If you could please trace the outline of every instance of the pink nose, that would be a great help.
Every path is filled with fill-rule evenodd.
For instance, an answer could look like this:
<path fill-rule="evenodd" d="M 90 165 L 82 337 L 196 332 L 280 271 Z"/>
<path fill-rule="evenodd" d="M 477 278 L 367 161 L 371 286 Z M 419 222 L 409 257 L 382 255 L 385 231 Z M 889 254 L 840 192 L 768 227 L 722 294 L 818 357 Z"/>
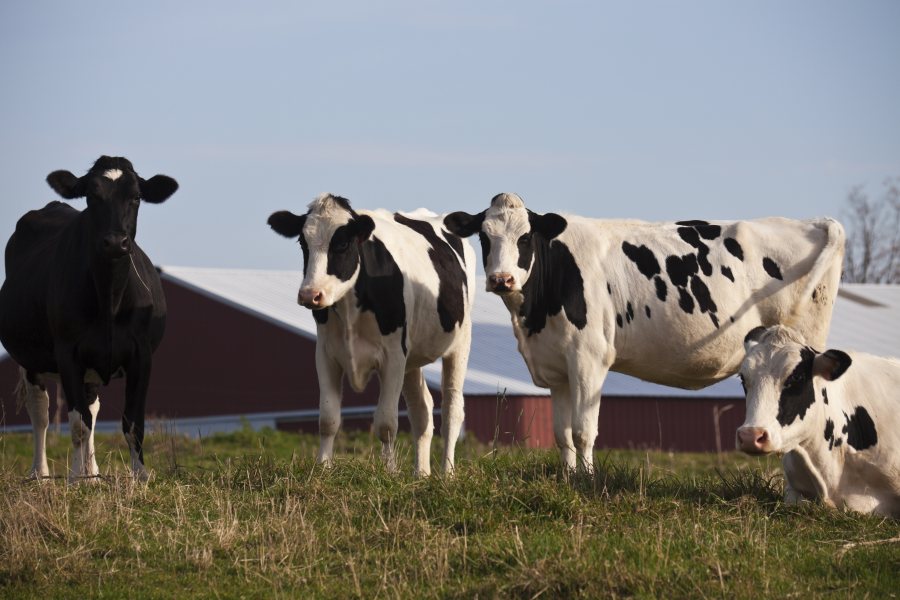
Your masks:
<path fill-rule="evenodd" d="M 740 427 L 737 431 L 737 445 L 740 450 L 749 454 L 764 454 L 772 451 L 769 435 L 766 429 L 757 427 Z"/>
<path fill-rule="evenodd" d="M 324 305 L 324 293 L 320 290 L 301 288 L 298 294 L 298 303 L 308 308 L 313 309 L 322 308 Z"/>
<path fill-rule="evenodd" d="M 490 275 L 489 280 L 492 290 L 496 292 L 511 291 L 515 282 L 514 277 L 509 273 L 495 273 Z"/>

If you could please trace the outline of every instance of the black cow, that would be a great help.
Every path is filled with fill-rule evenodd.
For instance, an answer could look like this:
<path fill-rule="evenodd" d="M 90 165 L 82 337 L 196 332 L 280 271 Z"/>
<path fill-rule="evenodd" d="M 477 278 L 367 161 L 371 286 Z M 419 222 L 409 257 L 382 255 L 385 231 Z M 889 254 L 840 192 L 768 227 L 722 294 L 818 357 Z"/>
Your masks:
<path fill-rule="evenodd" d="M 101 156 L 83 178 L 66 171 L 55 171 L 46 178 L 50 186 L 65 199 L 87 197 L 87 208 L 81 212 L 57 200 L 20 218 L 5 250 L 6 280 L 0 290 L 0 340 L 21 368 L 17 397 L 27 407 L 34 431 L 35 456 L 31 476 L 38 478 L 49 476 L 45 450 L 49 400 L 45 386 L 46 377 L 58 378 L 67 401 L 74 451 L 69 480 L 99 475 L 93 444 L 93 428 L 99 405 L 97 389 L 115 377 L 126 376 L 126 404 L 121 424 L 130 449 L 133 475 L 141 480 L 148 478 L 143 462 L 144 414 L 153 353 L 163 337 L 167 309 L 160 279 L 150 260 L 134 241 L 140 200 L 161 203 L 178 190 L 176 180 L 160 174 L 144 181 L 126 158 Z"/>

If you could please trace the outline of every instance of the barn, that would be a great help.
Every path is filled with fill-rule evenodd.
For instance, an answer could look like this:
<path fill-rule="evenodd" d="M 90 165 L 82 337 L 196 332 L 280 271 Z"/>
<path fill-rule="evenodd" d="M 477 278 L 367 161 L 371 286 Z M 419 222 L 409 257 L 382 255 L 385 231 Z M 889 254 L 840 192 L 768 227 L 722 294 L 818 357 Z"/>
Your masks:
<path fill-rule="evenodd" d="M 168 266 L 160 269 L 169 307 L 167 335 L 154 357 L 153 376 L 148 399 L 148 418 L 183 433 L 203 435 L 247 426 L 316 431 L 318 416 L 318 391 L 314 365 L 315 323 L 310 312 L 295 303 L 301 272 Z M 744 418 L 743 393 L 736 377 L 695 392 L 652 384 L 611 372 L 604 385 L 598 447 L 651 448 L 685 451 L 711 451 L 733 448 L 733 434 Z M 473 316 L 473 345 L 464 391 L 466 398 L 465 432 L 485 442 L 513 443 L 531 447 L 553 446 L 551 404 L 547 390 L 534 386 L 512 336 L 508 313 L 499 298 L 485 292 L 480 278 Z M 846 284 L 838 294 L 829 346 L 889 355 L 900 355 L 900 285 Z M 9 356 L 0 350 L 0 418 L 5 431 L 30 431 L 26 411 L 16 409 L 13 393 L 18 369 Z M 344 428 L 369 428 L 377 397 L 377 381 L 373 380 L 362 394 L 346 388 L 343 409 Z M 116 380 L 101 395 L 98 431 L 118 431 L 125 387 Z M 435 398 L 436 424 L 440 417 L 440 366 L 425 368 L 425 376 Z M 56 420 L 66 421 L 65 409 L 56 412 Z"/>

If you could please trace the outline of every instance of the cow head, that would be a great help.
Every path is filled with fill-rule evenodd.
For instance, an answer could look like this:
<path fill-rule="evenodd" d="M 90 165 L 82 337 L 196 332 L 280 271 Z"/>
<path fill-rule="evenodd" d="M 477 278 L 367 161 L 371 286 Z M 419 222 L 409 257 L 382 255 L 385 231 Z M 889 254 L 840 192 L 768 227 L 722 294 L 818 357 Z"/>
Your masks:
<path fill-rule="evenodd" d="M 758 327 L 746 335 L 745 342 L 746 355 L 741 367 L 740 374 L 746 396 L 746 416 L 744 424 L 737 430 L 737 445 L 740 450 L 751 454 L 782 453 L 792 450 L 819 430 L 812 417 L 823 410 L 814 384 L 817 377 L 829 382 L 838 378 L 850 367 L 851 358 L 842 351 L 832 349 L 820 354 L 806 345 L 798 333 L 781 325 L 768 328 Z"/>
<path fill-rule="evenodd" d="M 568 224 L 564 218 L 554 213 L 541 215 L 528 210 L 518 194 L 502 193 L 494 197 L 488 209 L 475 215 L 462 212 L 455 212 L 445 216 L 444 223 L 448 230 L 457 235 L 467 237 L 477 232 L 481 241 L 483 261 L 487 280 L 487 290 L 499 294 L 521 291 L 522 287 L 530 276 L 534 262 L 536 250 L 541 243 L 545 244 L 563 232 Z"/>
<path fill-rule="evenodd" d="M 329 194 L 322 194 L 309 205 L 307 214 L 299 216 L 287 211 L 274 212 L 267 221 L 274 231 L 286 237 L 299 238 L 304 260 L 304 278 L 298 294 L 298 303 L 310 309 L 321 309 L 329 307 L 341 299 L 354 285 L 359 274 L 361 245 L 372 235 L 375 225 L 371 217 L 357 214 L 351 207 L 347 199 Z"/>
<path fill-rule="evenodd" d="M 63 199 L 87 198 L 86 214 L 91 228 L 96 250 L 100 256 L 110 259 L 120 258 L 130 253 L 135 239 L 138 210 L 141 200 L 153 203 L 161 203 L 170 197 L 178 188 L 177 182 L 169 176 L 157 175 L 147 180 L 138 176 L 129 160 L 121 157 L 101 156 L 85 176 L 78 178 L 67 170 L 54 171 L 48 175 L 47 182 Z"/>

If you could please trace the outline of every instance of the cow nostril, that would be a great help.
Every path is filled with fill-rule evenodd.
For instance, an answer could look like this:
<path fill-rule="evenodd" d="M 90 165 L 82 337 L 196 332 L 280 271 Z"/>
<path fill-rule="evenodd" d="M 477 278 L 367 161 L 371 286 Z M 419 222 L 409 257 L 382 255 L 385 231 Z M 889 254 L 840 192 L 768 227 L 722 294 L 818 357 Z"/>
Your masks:
<path fill-rule="evenodd" d="M 313 296 L 312 301 L 314 304 L 318 305 L 322 304 L 323 300 L 324 300 L 323 295 L 320 291 Z"/>
<path fill-rule="evenodd" d="M 764 430 L 759 434 L 758 435 L 755 441 L 757 445 L 761 446 L 767 442 L 769 441 L 769 439 L 768 432 Z"/>

